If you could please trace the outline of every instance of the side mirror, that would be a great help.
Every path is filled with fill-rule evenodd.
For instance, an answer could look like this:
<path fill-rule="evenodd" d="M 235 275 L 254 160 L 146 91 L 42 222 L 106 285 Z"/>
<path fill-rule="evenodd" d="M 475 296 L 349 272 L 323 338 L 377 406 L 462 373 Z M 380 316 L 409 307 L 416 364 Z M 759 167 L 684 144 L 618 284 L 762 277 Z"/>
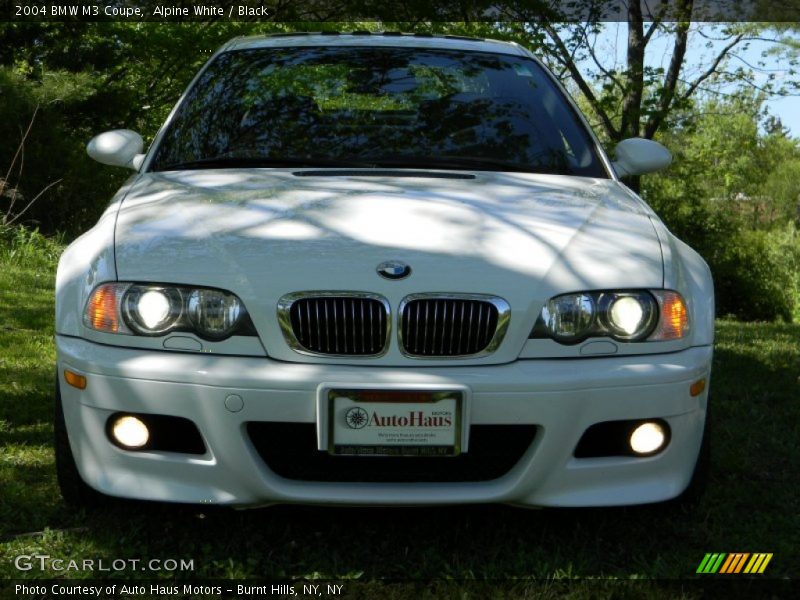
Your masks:
<path fill-rule="evenodd" d="M 641 138 L 630 138 L 622 141 L 615 147 L 615 153 L 616 159 L 612 164 L 617 173 L 621 177 L 639 175 L 658 171 L 667 167 L 672 161 L 671 153 L 662 145 L 652 140 Z"/>
<path fill-rule="evenodd" d="M 143 152 L 143 139 L 139 134 L 131 130 L 123 129 L 109 131 L 96 136 L 87 144 L 87 152 L 91 158 L 103 164 L 130 168 L 136 171 L 140 168 L 145 156 Z"/>

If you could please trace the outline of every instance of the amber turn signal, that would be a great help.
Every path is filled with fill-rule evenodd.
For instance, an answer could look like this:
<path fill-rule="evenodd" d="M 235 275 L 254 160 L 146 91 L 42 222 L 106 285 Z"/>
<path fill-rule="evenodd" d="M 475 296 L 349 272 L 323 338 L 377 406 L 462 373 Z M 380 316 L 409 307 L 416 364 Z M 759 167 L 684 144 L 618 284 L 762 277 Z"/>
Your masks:
<path fill-rule="evenodd" d="M 98 286 L 92 293 L 86 306 L 84 317 L 84 321 L 87 326 L 95 330 L 113 333 L 117 333 L 120 327 L 119 318 L 119 304 L 120 292 L 119 285 L 111 283 Z"/>
<path fill-rule="evenodd" d="M 87 385 L 87 381 L 86 377 L 78 374 L 69 370 L 64 370 L 64 377 L 67 383 L 73 387 L 81 390 L 85 389 Z"/>
<path fill-rule="evenodd" d="M 686 305 L 681 295 L 676 292 L 670 291 L 664 291 L 657 294 L 659 298 L 661 312 L 659 322 L 650 339 L 662 341 L 680 339 L 686 336 L 689 330 L 689 317 Z"/>
<path fill-rule="evenodd" d="M 700 379 L 692 384 L 690 387 L 690 393 L 693 398 L 701 394 L 705 390 L 706 384 L 706 379 Z"/>

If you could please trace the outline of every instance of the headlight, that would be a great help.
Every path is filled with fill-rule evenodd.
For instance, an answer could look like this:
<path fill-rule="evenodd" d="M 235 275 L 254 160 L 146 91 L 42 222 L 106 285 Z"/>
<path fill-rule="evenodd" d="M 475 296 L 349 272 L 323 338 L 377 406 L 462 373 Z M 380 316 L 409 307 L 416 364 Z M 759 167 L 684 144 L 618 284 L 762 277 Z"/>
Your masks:
<path fill-rule="evenodd" d="M 232 294 L 213 289 L 198 289 L 191 292 L 188 301 L 189 318 L 196 329 L 202 336 L 215 339 L 227 337 L 237 326 L 244 311 L 240 300 Z"/>
<path fill-rule="evenodd" d="M 569 343 L 584 338 L 594 325 L 595 313 L 595 300 L 588 294 L 575 294 L 555 297 L 548 301 L 542 312 L 542 319 L 546 328 L 557 340 Z"/>
<path fill-rule="evenodd" d="M 161 336 L 176 331 L 190 332 L 204 339 L 219 341 L 233 335 L 255 335 L 254 327 L 241 301 L 232 293 L 217 289 L 159 285 L 122 283 L 106 283 L 97 287 L 91 294 L 84 312 L 84 324 L 89 328 L 104 332 L 150 336 Z"/>
<path fill-rule="evenodd" d="M 625 342 L 674 340 L 684 338 L 689 332 L 688 311 L 682 297 L 676 292 L 665 290 L 647 291 L 598 291 L 559 295 L 547 301 L 531 334 L 531 338 L 551 338 L 563 344 L 576 344 L 590 337 L 608 337 Z"/>
<path fill-rule="evenodd" d="M 181 319 L 183 311 L 183 299 L 180 292 L 177 288 L 168 288 L 134 285 L 129 288 L 124 296 L 122 304 L 122 314 L 127 325 L 134 331 L 142 335 L 160 335 L 174 329 Z"/>
<path fill-rule="evenodd" d="M 647 336 L 652 330 L 657 312 L 656 300 L 648 292 L 633 292 L 631 293 L 607 293 L 600 296 L 600 307 L 601 323 L 605 330 L 615 339 L 627 341 L 637 341 Z"/>

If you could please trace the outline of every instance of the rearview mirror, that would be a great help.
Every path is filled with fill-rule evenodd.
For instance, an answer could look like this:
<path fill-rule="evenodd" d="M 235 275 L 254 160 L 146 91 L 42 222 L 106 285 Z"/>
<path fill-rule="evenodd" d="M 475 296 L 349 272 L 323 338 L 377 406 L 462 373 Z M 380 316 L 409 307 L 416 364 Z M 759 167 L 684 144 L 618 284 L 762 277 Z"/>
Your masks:
<path fill-rule="evenodd" d="M 672 161 L 671 153 L 662 145 L 652 140 L 641 138 L 630 138 L 622 141 L 615 147 L 615 153 L 616 159 L 612 164 L 617 173 L 621 177 L 640 175 L 661 170 L 668 166 Z"/>
<path fill-rule="evenodd" d="M 140 168 L 145 156 L 142 152 L 143 148 L 143 139 L 139 134 L 131 130 L 122 129 L 109 131 L 96 136 L 87 144 L 87 152 L 91 158 L 103 164 L 130 168 L 136 171 Z"/>

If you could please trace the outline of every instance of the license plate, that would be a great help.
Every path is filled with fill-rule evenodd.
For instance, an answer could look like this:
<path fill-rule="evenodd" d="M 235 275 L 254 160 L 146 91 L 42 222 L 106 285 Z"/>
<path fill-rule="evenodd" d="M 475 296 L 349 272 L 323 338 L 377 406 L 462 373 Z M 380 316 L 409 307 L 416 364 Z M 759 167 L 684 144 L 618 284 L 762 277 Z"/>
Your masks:
<path fill-rule="evenodd" d="M 328 451 L 335 455 L 379 456 L 457 456 L 461 450 L 461 421 L 463 393 L 457 390 L 447 391 L 340 389 L 329 389 L 327 395 L 329 405 L 328 416 L 329 424 Z"/>

